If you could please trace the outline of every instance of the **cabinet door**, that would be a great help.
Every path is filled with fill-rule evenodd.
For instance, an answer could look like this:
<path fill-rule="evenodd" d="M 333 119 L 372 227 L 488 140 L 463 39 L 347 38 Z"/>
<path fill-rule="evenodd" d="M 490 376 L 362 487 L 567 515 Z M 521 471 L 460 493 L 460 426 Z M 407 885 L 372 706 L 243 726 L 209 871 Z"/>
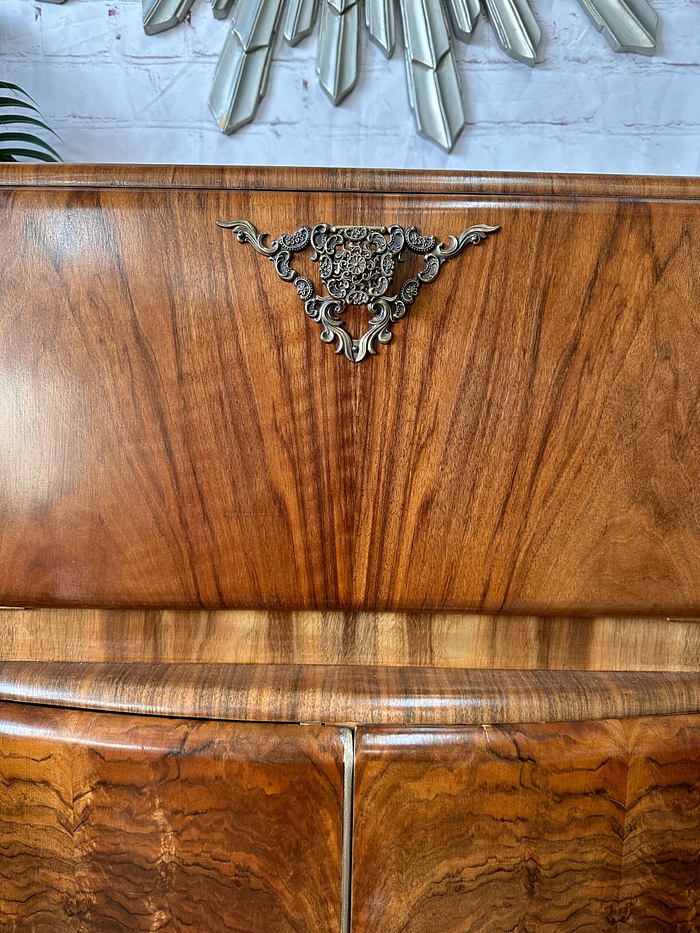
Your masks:
<path fill-rule="evenodd" d="M 356 745 L 353 911 L 353 933 L 550 933 L 612 933 L 692 933 L 700 929 L 700 715 L 622 721 L 439 728 L 370 728 L 359 730 Z"/>
<path fill-rule="evenodd" d="M 114 933 L 163 930 L 172 933 L 329 933 L 340 929 L 344 735 L 342 729 L 167 719 L 0 704 L 0 928 L 15 933 Z"/>

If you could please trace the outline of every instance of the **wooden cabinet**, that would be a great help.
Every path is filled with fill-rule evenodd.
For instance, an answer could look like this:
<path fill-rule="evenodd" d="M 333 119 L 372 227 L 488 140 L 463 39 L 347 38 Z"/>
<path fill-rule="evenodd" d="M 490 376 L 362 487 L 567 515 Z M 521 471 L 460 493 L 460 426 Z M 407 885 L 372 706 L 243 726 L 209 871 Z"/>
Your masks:
<path fill-rule="evenodd" d="M 347 730 L 331 727 L 220 722 L 130 716 L 0 703 L 0 928 L 17 933 L 143 933 L 200 930 L 210 933 L 327 933 L 340 930 L 344 788 Z"/>
<path fill-rule="evenodd" d="M 696 180 L 225 168 L 0 165 L 0 930 L 15 933 L 700 933 L 700 182 Z M 353 243 L 417 227 L 438 240 L 415 239 L 402 264 L 365 254 L 324 257 L 394 274 L 393 338 L 384 330 L 366 359 L 336 353 L 334 332 L 318 307 L 325 278 L 308 253 L 293 251 L 313 234 L 278 241 L 291 252 L 274 265 L 216 221 L 246 221 L 275 238 L 315 224 L 339 225 Z M 436 244 L 476 224 L 500 228 L 448 261 Z M 368 326 L 366 308 L 343 309 L 353 336 Z M 283 282 L 292 257 L 301 279 Z"/>

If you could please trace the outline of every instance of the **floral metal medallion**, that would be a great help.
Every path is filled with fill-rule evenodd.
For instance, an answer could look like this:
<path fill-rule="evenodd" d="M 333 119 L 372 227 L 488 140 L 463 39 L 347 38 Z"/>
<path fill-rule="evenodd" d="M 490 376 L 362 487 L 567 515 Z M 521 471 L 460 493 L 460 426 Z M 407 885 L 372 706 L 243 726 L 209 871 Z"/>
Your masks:
<path fill-rule="evenodd" d="M 321 340 L 327 343 L 337 343 L 336 351 L 355 364 L 376 352 L 376 343 L 387 344 L 392 340 L 392 325 L 404 316 L 424 285 L 434 281 L 446 261 L 457 256 L 468 244 L 479 244 L 499 227 L 482 224 L 472 225 L 458 237 L 451 236 L 446 246 L 431 235 L 421 235 L 415 227 L 331 226 L 324 223 L 302 227 L 293 234 L 286 234 L 267 244 L 267 234 L 261 234 L 249 221 L 217 222 L 222 227 L 234 230 L 240 243 L 247 243 L 272 261 L 281 280 L 293 283 L 309 317 L 321 325 Z M 301 252 L 310 246 L 313 250 L 311 259 L 319 264 L 319 273 L 326 295 L 319 296 L 311 279 L 297 273 L 291 266 L 293 254 Z M 398 263 L 403 261 L 406 250 L 423 257 L 424 267 L 417 275 L 404 281 L 396 295 L 388 295 Z M 366 306 L 370 314 L 369 329 L 358 339 L 353 338 L 347 330 L 341 316 L 349 306 Z"/>

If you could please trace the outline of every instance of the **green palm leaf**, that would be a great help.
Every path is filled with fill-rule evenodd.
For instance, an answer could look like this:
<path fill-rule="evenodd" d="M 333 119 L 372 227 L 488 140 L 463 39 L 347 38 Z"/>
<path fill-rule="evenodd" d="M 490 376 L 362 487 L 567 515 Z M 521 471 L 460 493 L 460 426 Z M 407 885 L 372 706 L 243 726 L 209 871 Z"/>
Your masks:
<path fill-rule="evenodd" d="M 48 131 L 58 138 L 58 134 L 46 124 L 42 121 L 32 117 L 21 114 L 17 114 L 10 116 L 6 116 L 0 115 L 0 125 L 21 124 L 31 124 L 47 130 Z"/>
<path fill-rule="evenodd" d="M 40 117 L 40 113 L 33 100 L 20 86 L 10 82 L 0 81 L 0 90 L 13 92 L 15 96 L 0 96 L 0 126 L 8 127 L 8 131 L 0 133 L 0 162 L 16 162 L 22 159 L 29 159 L 50 162 L 62 161 L 59 153 L 41 137 L 32 132 L 25 132 L 12 128 L 16 125 L 23 128 L 29 126 L 48 131 L 53 135 L 58 136 Z M 25 111 L 32 111 L 39 116 L 30 115 Z"/>
<path fill-rule="evenodd" d="M 52 154 L 56 159 L 60 160 L 60 155 L 53 147 L 43 140 L 37 137 L 32 134 L 15 132 L 9 132 L 7 133 L 0 133 L 0 143 L 15 141 L 32 144 L 38 146 Z"/>
<path fill-rule="evenodd" d="M 33 101 L 33 98 L 25 91 L 19 85 L 9 82 L 0 81 L 0 89 L 13 90 L 21 94 L 29 99 Z"/>
<path fill-rule="evenodd" d="M 30 109 L 38 112 L 37 108 L 32 104 L 25 101 L 9 97 L 0 97 L 0 107 L 17 107 Z"/>

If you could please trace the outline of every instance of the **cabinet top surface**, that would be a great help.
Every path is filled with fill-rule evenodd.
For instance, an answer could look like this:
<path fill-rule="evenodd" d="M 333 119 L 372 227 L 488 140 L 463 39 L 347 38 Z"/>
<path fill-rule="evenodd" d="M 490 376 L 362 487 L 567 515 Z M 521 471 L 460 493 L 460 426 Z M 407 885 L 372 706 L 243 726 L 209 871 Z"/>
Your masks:
<path fill-rule="evenodd" d="M 0 186 L 139 188 L 188 188 L 275 191 L 356 192 L 427 194 L 503 195 L 525 197 L 592 197 L 700 199 L 700 177 L 575 174 L 512 173 L 442 170 L 402 170 L 249 166 L 89 164 L 63 163 L 59 164 L 0 164 Z"/>

